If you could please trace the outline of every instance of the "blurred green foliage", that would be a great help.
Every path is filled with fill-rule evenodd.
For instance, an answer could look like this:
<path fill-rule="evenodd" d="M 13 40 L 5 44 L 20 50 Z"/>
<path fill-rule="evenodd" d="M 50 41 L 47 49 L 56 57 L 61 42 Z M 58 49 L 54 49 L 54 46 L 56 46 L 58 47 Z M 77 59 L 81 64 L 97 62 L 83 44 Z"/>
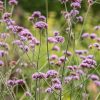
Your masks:
<path fill-rule="evenodd" d="M 19 5 L 26 11 L 31 13 L 36 10 L 38 10 L 42 12 L 44 14 L 46 14 L 45 1 L 47 0 L 29 0 L 31 1 L 27 0 L 19 0 Z M 48 0 L 48 4 L 49 12 L 52 11 L 57 13 L 57 17 L 59 17 L 59 13 L 63 7 L 64 6 L 60 4 L 59 0 Z M 97 3 L 93 5 L 92 10 L 94 15 L 100 13 L 100 4 L 97 4 Z M 86 11 L 87 7 L 86 9 L 87 1 L 88 0 L 83 0 L 82 5 L 82 11 Z M 98 1 L 99 3 L 99 0 Z M 69 7 L 69 4 L 68 5 Z"/>

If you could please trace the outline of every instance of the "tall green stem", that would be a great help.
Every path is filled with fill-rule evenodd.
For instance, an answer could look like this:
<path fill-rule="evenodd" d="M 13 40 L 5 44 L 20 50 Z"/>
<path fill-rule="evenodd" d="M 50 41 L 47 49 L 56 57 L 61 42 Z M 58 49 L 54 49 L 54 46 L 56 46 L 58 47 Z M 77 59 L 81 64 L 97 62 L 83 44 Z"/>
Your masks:
<path fill-rule="evenodd" d="M 49 57 L 49 51 L 48 38 L 48 29 L 46 29 L 46 37 L 47 49 L 47 54 L 48 60 L 49 68 L 50 70 L 50 66 Z M 46 8 L 46 23 L 48 23 L 48 0 L 45 0 Z"/>

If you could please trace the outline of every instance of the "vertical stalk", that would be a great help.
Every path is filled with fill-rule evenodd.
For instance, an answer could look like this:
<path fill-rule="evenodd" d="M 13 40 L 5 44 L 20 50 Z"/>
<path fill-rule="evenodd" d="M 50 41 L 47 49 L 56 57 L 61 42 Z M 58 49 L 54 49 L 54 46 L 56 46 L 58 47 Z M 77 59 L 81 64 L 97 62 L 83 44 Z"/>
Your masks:
<path fill-rule="evenodd" d="M 46 43 L 47 47 L 47 58 L 48 56 L 47 60 L 48 59 L 49 68 L 50 70 L 50 66 L 49 57 L 49 49 L 48 45 L 49 47 L 48 42 L 48 29 L 46 29 L 46 41 L 47 45 Z M 48 23 L 48 0 L 45 0 L 46 8 L 46 23 Z"/>
<path fill-rule="evenodd" d="M 5 0 L 4 3 L 5 8 L 5 12 L 6 12 L 7 6 L 7 0 Z"/>
<path fill-rule="evenodd" d="M 68 39 L 66 47 L 65 56 L 64 64 L 63 64 L 61 76 L 61 84 L 63 84 L 64 72 L 66 61 L 67 55 L 66 54 L 69 46 L 70 38 L 72 32 L 71 27 L 72 26 L 70 20 L 69 16 L 67 20 L 69 30 L 68 34 L 68 38 L 66 33 L 66 39 Z M 62 100 L 62 88 L 60 91 L 60 95 L 59 99 Z M 64 4 L 66 12 L 68 12 L 67 9 L 66 3 Z"/>
<path fill-rule="evenodd" d="M 91 5 L 89 5 L 85 16 L 84 20 L 81 31 L 80 32 L 78 40 L 80 40 L 81 36 L 82 33 L 85 25 L 85 23 L 87 19 L 88 14 L 91 7 Z"/>
<path fill-rule="evenodd" d="M 39 68 L 40 51 L 41 51 L 41 34 L 42 32 L 40 32 L 40 45 L 39 46 L 38 58 L 37 58 L 37 73 Z M 36 79 L 36 88 L 35 88 L 35 100 L 37 100 L 38 97 L 38 94 L 37 93 L 38 84 L 40 83 L 38 80 L 38 79 Z M 40 90 L 39 90 L 39 93 L 40 93 Z M 39 94 L 39 97 L 40 97 L 40 94 Z M 39 82 L 39 83 L 38 82 Z"/>

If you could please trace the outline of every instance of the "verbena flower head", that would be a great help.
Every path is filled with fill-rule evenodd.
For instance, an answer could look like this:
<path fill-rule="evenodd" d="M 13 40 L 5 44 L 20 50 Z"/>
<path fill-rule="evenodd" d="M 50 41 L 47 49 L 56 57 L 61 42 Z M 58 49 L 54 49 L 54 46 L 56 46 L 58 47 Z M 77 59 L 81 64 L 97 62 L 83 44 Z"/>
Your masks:
<path fill-rule="evenodd" d="M 100 47 L 100 44 L 98 43 L 94 43 L 93 46 L 97 48 Z"/>
<path fill-rule="evenodd" d="M 58 60 L 55 64 L 55 65 L 60 66 L 64 63 L 60 60 Z"/>
<path fill-rule="evenodd" d="M 57 43 L 57 40 L 53 37 L 48 37 L 48 42 L 51 43 Z"/>
<path fill-rule="evenodd" d="M 16 84 L 21 85 L 25 84 L 25 81 L 23 79 L 19 79 L 15 81 Z"/>
<path fill-rule="evenodd" d="M 91 33 L 90 36 L 91 39 L 95 39 L 97 36 L 95 33 Z"/>
<path fill-rule="evenodd" d="M 85 74 L 83 70 L 76 70 L 76 73 L 80 76 Z"/>
<path fill-rule="evenodd" d="M 81 8 L 81 6 L 79 2 L 73 2 L 72 4 L 71 2 L 71 7 L 76 8 Z"/>
<path fill-rule="evenodd" d="M 47 29 L 48 27 L 47 23 L 43 22 L 44 21 L 40 21 L 35 23 L 35 27 L 41 30 L 42 29 Z"/>
<path fill-rule="evenodd" d="M 89 33 L 83 33 L 82 36 L 82 38 L 88 38 L 89 37 Z"/>
<path fill-rule="evenodd" d="M 32 15 L 33 18 L 39 18 L 41 16 L 41 12 L 39 11 L 34 11 Z"/>
<path fill-rule="evenodd" d="M 58 36 L 60 33 L 58 31 L 54 31 L 53 35 L 54 33 L 54 36 Z"/>
<path fill-rule="evenodd" d="M 4 63 L 1 59 L 0 62 L 0 66 L 4 66 Z"/>
<path fill-rule="evenodd" d="M 64 82 L 66 83 L 70 83 L 68 82 L 72 81 L 72 77 L 70 76 L 66 76 L 68 77 L 65 77 Z"/>
<path fill-rule="evenodd" d="M 86 54 L 89 52 L 86 50 L 75 50 L 75 53 L 79 55 Z"/>
<path fill-rule="evenodd" d="M 71 66 L 69 66 L 65 67 L 72 71 L 75 71 L 78 67 L 75 65 Z"/>
<path fill-rule="evenodd" d="M 62 89 L 62 85 L 57 83 L 56 83 L 52 85 L 52 89 L 53 88 L 56 90 L 61 90 Z"/>
<path fill-rule="evenodd" d="M 60 51 L 60 47 L 56 45 L 51 49 L 55 51 Z"/>
<path fill-rule="evenodd" d="M 96 41 L 100 43 L 100 37 L 98 37 L 97 36 Z"/>
<path fill-rule="evenodd" d="M 86 58 L 85 61 L 84 59 L 80 65 L 81 67 L 86 68 L 94 68 L 96 65 L 96 61 L 92 59 Z"/>
<path fill-rule="evenodd" d="M 70 51 L 66 51 L 66 49 L 63 53 L 69 57 L 73 55 L 72 54 Z"/>
<path fill-rule="evenodd" d="M 77 10 L 71 10 L 70 13 L 71 16 L 74 17 L 79 14 L 79 11 Z"/>
<path fill-rule="evenodd" d="M 58 72 L 54 70 L 48 70 L 46 74 L 47 74 L 47 78 L 50 78 L 48 77 L 52 78 L 56 78 L 58 74 Z"/>
<path fill-rule="evenodd" d="M 55 60 L 59 57 L 58 56 L 54 54 L 52 55 L 51 55 L 49 59 L 51 60 Z"/>
<path fill-rule="evenodd" d="M 89 78 L 93 80 L 93 81 L 98 80 L 99 80 L 99 77 L 97 75 L 93 74 L 89 75 Z"/>
<path fill-rule="evenodd" d="M 56 84 L 61 84 L 61 82 L 58 78 L 54 78 L 53 80 L 52 78 L 52 84 L 58 83 Z"/>
<path fill-rule="evenodd" d="M 94 55 L 89 55 L 85 58 L 92 59 L 94 58 Z"/>
<path fill-rule="evenodd" d="M 25 94 L 26 96 L 31 97 L 33 95 L 28 91 L 26 91 Z"/>
<path fill-rule="evenodd" d="M 68 57 L 63 56 L 59 57 L 59 60 L 62 62 L 67 61 L 69 59 L 67 58 Z"/>
<path fill-rule="evenodd" d="M 53 89 L 52 88 L 48 88 L 44 91 L 47 93 L 53 93 Z"/>
<path fill-rule="evenodd" d="M 37 72 L 33 74 L 32 77 L 34 80 L 39 79 L 41 79 L 46 78 L 46 74 L 41 72 L 37 73 L 39 72 Z"/>
<path fill-rule="evenodd" d="M 9 5 L 17 5 L 18 3 L 18 1 L 16 0 L 9 0 Z"/>
<path fill-rule="evenodd" d="M 46 20 L 46 17 L 42 15 L 39 17 L 39 20 L 44 21 Z"/>
<path fill-rule="evenodd" d="M 97 85 L 95 86 L 100 86 L 100 81 L 95 81 L 93 82 Z"/>
<path fill-rule="evenodd" d="M 6 84 L 9 86 L 14 86 L 15 84 L 15 80 L 8 80 Z"/>
<path fill-rule="evenodd" d="M 95 2 L 93 0 L 88 0 L 89 5 L 91 5 Z"/>
<path fill-rule="evenodd" d="M 60 36 L 56 36 L 55 38 L 57 41 L 57 43 L 63 43 L 64 41 L 64 37 Z"/>
<path fill-rule="evenodd" d="M 0 50 L 0 57 L 3 57 L 8 54 L 8 52 L 3 50 Z"/>
<path fill-rule="evenodd" d="M 94 28 L 95 30 L 99 30 L 100 28 L 100 26 L 95 26 Z"/>
<path fill-rule="evenodd" d="M 83 17 L 82 16 L 78 16 L 77 18 L 76 16 L 77 21 L 79 22 L 83 22 Z"/>
<path fill-rule="evenodd" d="M 11 17 L 11 13 L 5 12 L 7 13 L 4 13 L 2 18 L 3 18 L 4 21 L 9 18 Z"/>

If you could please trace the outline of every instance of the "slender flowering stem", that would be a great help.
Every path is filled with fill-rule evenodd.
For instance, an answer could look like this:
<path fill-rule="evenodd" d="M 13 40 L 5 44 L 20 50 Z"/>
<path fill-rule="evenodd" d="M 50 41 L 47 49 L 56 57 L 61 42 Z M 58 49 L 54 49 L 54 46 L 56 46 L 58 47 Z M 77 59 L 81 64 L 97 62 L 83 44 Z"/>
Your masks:
<path fill-rule="evenodd" d="M 5 0 L 4 5 L 5 3 L 5 13 L 7 9 L 7 0 Z"/>
<path fill-rule="evenodd" d="M 41 34 L 42 34 L 42 31 L 40 32 L 40 45 L 39 46 L 38 58 L 37 58 L 37 73 L 39 68 L 39 60 L 40 60 L 40 50 L 41 50 Z M 37 88 L 38 88 L 38 79 L 36 79 L 36 87 L 35 87 L 35 100 L 37 100 L 38 97 Z M 39 94 L 39 96 L 41 95 Z M 39 91 L 40 91 L 40 90 Z M 39 92 L 40 93 L 40 92 Z"/>
<path fill-rule="evenodd" d="M 82 33 L 86 22 L 89 11 L 91 7 L 91 5 L 89 5 L 85 16 L 84 21 L 82 26 L 81 31 L 79 34 L 79 36 L 78 40 L 80 40 L 81 36 Z"/>
<path fill-rule="evenodd" d="M 49 70 L 50 68 L 49 56 L 49 50 L 48 37 L 48 27 L 46 30 L 46 36 L 47 48 L 47 58 L 48 56 L 47 60 L 48 58 Z M 46 8 L 46 23 L 48 23 L 48 0 L 45 0 Z"/>
<path fill-rule="evenodd" d="M 61 84 L 63 84 L 64 72 L 66 61 L 67 55 L 66 55 L 69 45 L 70 39 L 70 35 L 72 31 L 71 28 L 71 22 L 69 16 L 68 18 L 67 22 L 68 20 L 68 24 L 69 30 L 68 37 L 66 37 L 68 40 L 66 45 L 65 58 L 64 63 L 62 69 L 61 80 Z M 60 90 L 60 98 L 58 99 L 62 100 L 62 90 Z M 66 5 L 64 2 L 65 6 L 65 9 L 68 13 Z"/>

